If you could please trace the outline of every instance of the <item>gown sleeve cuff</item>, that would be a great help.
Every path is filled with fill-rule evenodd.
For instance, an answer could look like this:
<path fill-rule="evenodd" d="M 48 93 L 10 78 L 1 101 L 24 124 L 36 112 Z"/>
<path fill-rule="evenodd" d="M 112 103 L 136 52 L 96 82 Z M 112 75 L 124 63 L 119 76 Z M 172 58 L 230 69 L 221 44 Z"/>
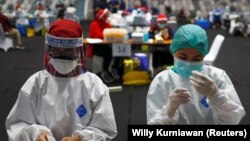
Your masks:
<path fill-rule="evenodd" d="M 38 125 L 34 124 L 36 125 L 31 125 L 27 127 L 22 130 L 22 137 L 26 139 L 24 140 L 37 140 L 40 134 L 44 133 L 45 135 L 46 133 L 49 140 L 50 141 L 55 141 L 55 140 L 52 133 L 51 133 L 50 129 L 47 128 L 47 127 L 40 125 Z"/>
<path fill-rule="evenodd" d="M 218 91 L 217 94 L 214 94 L 216 95 L 208 99 L 209 100 L 209 104 L 214 107 L 219 107 L 225 103 L 227 102 L 227 98 L 223 91 Z"/>
<path fill-rule="evenodd" d="M 177 109 L 173 116 L 169 116 L 167 113 L 168 107 L 168 105 L 164 105 L 166 106 L 163 106 L 162 110 L 161 115 L 160 114 L 163 123 L 168 124 L 177 124 L 179 117 L 179 113 Z"/>
<path fill-rule="evenodd" d="M 73 134 L 72 136 L 75 136 L 76 135 L 80 137 L 81 139 L 81 141 L 84 141 L 95 140 L 94 131 L 88 130 L 83 131 L 82 129 L 82 131 L 78 130 L 76 130 Z"/>

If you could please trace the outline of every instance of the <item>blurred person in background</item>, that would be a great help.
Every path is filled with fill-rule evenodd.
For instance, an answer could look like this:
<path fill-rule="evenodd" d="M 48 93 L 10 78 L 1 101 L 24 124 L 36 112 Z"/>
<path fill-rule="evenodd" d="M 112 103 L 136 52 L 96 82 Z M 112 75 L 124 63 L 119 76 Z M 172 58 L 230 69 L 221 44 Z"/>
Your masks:
<path fill-rule="evenodd" d="M 171 28 L 169 27 L 167 23 L 168 19 L 166 15 L 164 14 L 159 14 L 157 17 L 155 26 L 151 26 L 153 25 L 151 24 L 149 33 L 151 38 L 153 38 L 157 41 L 155 42 L 164 42 L 164 40 L 168 40 L 172 39 L 173 35 Z M 156 48 L 153 52 L 153 61 L 154 75 L 155 75 L 161 71 L 162 71 L 163 66 L 169 65 L 173 64 L 173 61 L 172 56 L 168 50 L 160 49 L 160 47 L 158 51 Z"/>
<path fill-rule="evenodd" d="M 21 36 L 19 30 L 12 26 L 10 22 L 9 18 L 2 13 L 2 8 L 0 4 L 0 22 L 5 33 L 5 35 L 15 36 L 16 42 L 15 48 L 20 49 L 25 49 L 24 45 L 23 47 Z"/>
<path fill-rule="evenodd" d="M 67 19 L 73 20 L 77 22 L 80 22 L 80 20 L 78 16 L 76 14 L 77 9 L 75 8 L 73 4 L 68 4 L 70 5 L 66 8 L 65 13 L 65 14 L 64 18 Z"/>
<path fill-rule="evenodd" d="M 212 11 L 211 15 L 212 14 L 210 19 L 213 27 L 214 29 L 217 28 L 221 28 L 222 27 L 223 19 L 223 10 L 218 6 Z"/>
<path fill-rule="evenodd" d="M 115 81 L 109 73 L 109 68 L 112 58 L 112 52 L 111 47 L 106 45 L 101 45 L 103 46 L 95 47 L 89 46 L 88 51 L 88 56 L 91 57 L 94 55 L 102 58 L 103 60 L 102 69 L 103 71 L 98 74 L 102 78 L 105 83 L 111 83 Z M 104 35 L 103 33 L 104 29 L 109 28 L 111 28 L 111 25 L 108 19 L 110 13 L 108 9 L 99 9 L 95 16 L 95 19 L 91 22 L 89 30 L 89 37 L 92 38 L 104 39 Z"/>
<path fill-rule="evenodd" d="M 35 11 L 34 14 L 35 17 L 40 18 L 48 17 L 48 15 L 43 4 L 40 2 L 36 4 L 38 5 L 37 6 Z"/>
<path fill-rule="evenodd" d="M 163 71 L 156 76 L 152 82 L 148 91 L 147 100 L 147 123 L 150 124 L 239 124 L 241 120 L 246 114 L 235 89 L 230 79 L 224 70 L 211 66 L 206 65 L 202 62 L 204 57 L 208 52 L 208 42 L 207 35 L 204 29 L 196 25 L 189 24 L 180 27 L 174 35 L 172 43 L 170 47 L 170 51 L 174 57 L 174 67 L 171 69 Z"/>
<path fill-rule="evenodd" d="M 110 0 L 109 5 L 109 11 L 112 13 L 117 13 L 120 9 L 119 10 L 120 6 L 120 5 L 118 1 L 116 0 Z"/>
<path fill-rule="evenodd" d="M 66 6 L 62 3 L 58 3 L 56 6 L 57 19 L 64 19 L 66 8 Z"/>
<path fill-rule="evenodd" d="M 110 14 L 108 9 L 99 9 L 96 15 L 95 14 L 95 19 L 91 22 L 89 32 L 89 37 L 92 38 L 97 38 L 102 39 L 104 38 L 103 33 L 104 29 L 107 28 L 111 28 L 111 24 L 109 23 L 108 18 Z"/>
<path fill-rule="evenodd" d="M 172 33 L 173 34 L 170 27 L 169 27 L 167 23 L 168 21 L 168 17 L 164 14 L 159 14 L 156 19 L 156 23 L 151 23 L 149 33 L 151 38 L 158 38 L 163 40 L 167 40 L 172 38 L 173 37 Z"/>
<path fill-rule="evenodd" d="M 32 75 L 25 83 L 20 90 L 15 104 L 8 116 L 6 120 L 6 127 L 9 139 L 9 141 L 73 141 L 106 140 L 111 140 L 116 136 L 117 132 L 113 109 L 109 94 L 109 91 L 107 87 L 98 76 L 86 70 L 85 62 L 84 55 L 85 57 L 84 47 L 82 41 L 82 29 L 80 24 L 71 20 L 62 19 L 64 20 L 58 20 L 52 24 L 45 39 L 44 69 Z"/>
<path fill-rule="evenodd" d="M 23 11 L 22 4 L 21 2 L 16 2 L 14 10 L 12 13 L 12 16 L 18 18 L 22 17 L 22 16 L 26 15 L 26 11 L 24 9 Z"/>

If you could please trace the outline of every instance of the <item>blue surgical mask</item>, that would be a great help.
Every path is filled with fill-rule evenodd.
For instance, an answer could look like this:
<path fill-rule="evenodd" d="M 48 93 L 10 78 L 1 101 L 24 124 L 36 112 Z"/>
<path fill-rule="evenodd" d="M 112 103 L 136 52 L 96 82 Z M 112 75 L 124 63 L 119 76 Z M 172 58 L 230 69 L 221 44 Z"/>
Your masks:
<path fill-rule="evenodd" d="M 203 66 L 203 62 L 191 62 L 182 60 L 175 58 L 174 59 L 174 66 L 173 70 L 178 74 L 184 77 L 190 77 L 192 75 L 192 71 L 196 70 L 197 71 L 202 71 Z"/>
<path fill-rule="evenodd" d="M 160 29 L 162 29 L 166 27 L 168 25 L 165 23 L 159 23 L 158 25 Z"/>

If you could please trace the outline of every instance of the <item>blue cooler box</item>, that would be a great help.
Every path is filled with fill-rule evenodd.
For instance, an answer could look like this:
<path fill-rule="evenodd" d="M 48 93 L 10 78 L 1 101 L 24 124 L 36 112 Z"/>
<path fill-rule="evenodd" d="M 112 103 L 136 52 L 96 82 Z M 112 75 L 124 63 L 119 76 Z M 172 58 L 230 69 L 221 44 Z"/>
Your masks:
<path fill-rule="evenodd" d="M 36 18 L 29 18 L 29 26 L 33 28 L 35 27 L 36 22 Z"/>
<path fill-rule="evenodd" d="M 200 26 L 205 29 L 210 29 L 211 28 L 211 24 L 209 20 L 198 20 L 194 23 Z"/>
<path fill-rule="evenodd" d="M 149 70 L 149 59 L 146 53 L 135 53 L 134 56 L 135 57 L 139 59 L 140 61 L 141 69 L 144 70 Z"/>
<path fill-rule="evenodd" d="M 26 35 L 26 26 L 24 25 L 17 25 L 16 27 L 19 31 L 21 35 L 21 36 L 25 37 Z"/>

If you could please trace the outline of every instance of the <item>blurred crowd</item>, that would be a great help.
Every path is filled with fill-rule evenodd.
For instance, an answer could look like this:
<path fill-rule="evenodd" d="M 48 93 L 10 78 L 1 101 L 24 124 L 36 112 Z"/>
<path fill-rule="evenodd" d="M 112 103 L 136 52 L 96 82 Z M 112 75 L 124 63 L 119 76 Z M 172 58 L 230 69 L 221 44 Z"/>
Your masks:
<path fill-rule="evenodd" d="M 175 20 L 179 22 L 186 22 L 198 24 L 204 28 L 219 28 L 226 29 L 229 34 L 234 35 L 242 32 L 243 35 L 247 36 L 249 32 L 248 31 L 248 23 L 250 22 L 249 5 L 248 0 L 238 0 L 240 1 L 232 0 L 201 0 L 197 1 L 193 0 L 151 0 L 153 1 L 139 0 L 132 1 L 126 0 L 110 0 L 109 2 L 101 1 L 94 5 L 94 10 L 96 14 L 99 8 L 103 9 L 108 8 L 112 15 L 112 19 L 111 23 L 114 25 L 119 24 L 119 22 L 124 24 L 124 20 L 114 19 L 118 17 L 117 14 L 122 17 L 127 16 L 127 22 L 133 22 L 131 16 L 140 15 L 144 15 L 147 24 L 150 24 L 151 21 L 154 20 L 155 15 L 164 14 L 171 20 Z M 122 10 L 124 12 L 118 12 Z"/>
<path fill-rule="evenodd" d="M 91 16 L 92 23 L 89 25 L 88 38 L 97 38 L 107 42 L 122 42 L 131 39 L 137 42 L 163 42 L 166 40 L 171 40 L 180 24 L 184 23 L 191 23 L 196 24 L 205 29 L 214 28 L 220 28 L 226 31 L 226 34 L 235 35 L 239 34 L 240 35 L 248 36 L 250 32 L 250 15 L 248 9 L 249 3 L 245 0 L 174 0 L 92 0 L 94 1 L 86 0 L 84 9 L 87 5 L 92 4 L 93 7 L 86 7 L 90 9 L 83 11 L 93 11 Z M 58 19 L 69 19 L 80 22 L 80 18 L 76 13 L 77 11 L 76 6 L 77 0 L 59 0 L 55 1 L 49 0 L 17 0 L 16 3 L 9 3 L 10 0 L 6 0 L 2 8 L 1 14 L 5 16 L 5 20 L 9 19 L 9 23 L 0 21 L 7 36 L 10 33 L 15 35 L 18 43 L 17 47 L 22 46 L 21 37 L 19 36 L 33 36 L 37 34 L 44 35 L 52 22 Z M 98 72 L 107 83 L 112 81 L 108 74 L 112 74 L 113 78 L 120 79 L 120 78 L 114 70 L 112 65 L 117 67 L 123 59 L 112 59 L 111 48 L 100 48 L 96 49 L 89 46 L 87 52 L 87 56 L 90 57 L 97 56 L 103 58 L 103 62 L 102 66 L 103 72 Z M 155 75 L 166 66 L 173 64 L 173 60 L 171 54 L 166 50 L 153 50 L 153 71 Z M 8 23 L 9 28 L 6 28 L 6 23 Z M 162 61 L 165 60 L 167 55 L 167 61 Z M 11 24 L 14 28 L 10 27 Z"/>

